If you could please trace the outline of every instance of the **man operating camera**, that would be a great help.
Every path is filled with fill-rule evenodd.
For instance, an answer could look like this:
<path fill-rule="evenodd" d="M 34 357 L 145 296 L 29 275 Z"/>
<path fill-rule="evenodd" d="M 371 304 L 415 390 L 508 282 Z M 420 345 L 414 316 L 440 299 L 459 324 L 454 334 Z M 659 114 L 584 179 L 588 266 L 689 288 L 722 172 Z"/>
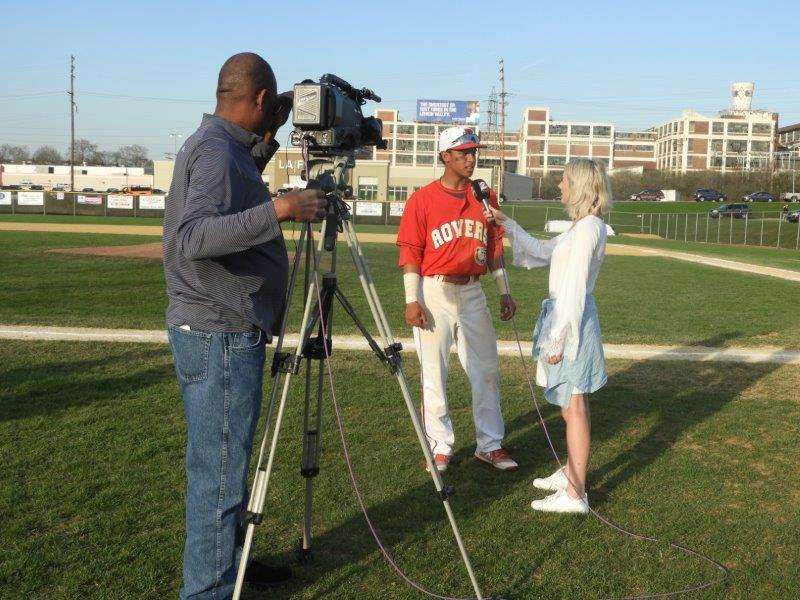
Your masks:
<path fill-rule="evenodd" d="M 260 173 L 278 148 L 274 134 L 286 122 L 291 106 L 291 94 L 278 95 L 275 76 L 267 61 L 254 53 L 241 53 L 228 58 L 220 71 L 216 93 L 217 103 L 214 115 L 204 115 L 200 125 L 178 152 L 165 213 L 163 245 L 168 302 L 166 318 L 177 377 L 181 387 L 188 430 L 187 454 L 186 535 L 183 564 L 182 600 L 228 599 L 232 595 L 242 543 L 240 512 L 246 505 L 246 474 L 261 403 L 265 345 L 278 327 L 286 293 L 288 259 L 279 222 L 288 220 L 316 221 L 326 214 L 321 190 L 292 191 L 272 201 Z M 291 571 L 251 562 L 245 580 L 255 585 L 272 583 L 290 577 Z"/>

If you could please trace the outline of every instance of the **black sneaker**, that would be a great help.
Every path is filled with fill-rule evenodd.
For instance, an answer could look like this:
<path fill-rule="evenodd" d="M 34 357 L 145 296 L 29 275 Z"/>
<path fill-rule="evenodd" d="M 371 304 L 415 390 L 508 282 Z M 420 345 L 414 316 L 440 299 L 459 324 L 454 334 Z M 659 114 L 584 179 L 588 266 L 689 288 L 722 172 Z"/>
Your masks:
<path fill-rule="evenodd" d="M 293 576 L 292 570 L 289 567 L 281 566 L 274 567 L 257 561 L 251 561 L 245 572 L 244 581 L 250 586 L 257 589 L 267 588 L 284 584 L 291 580 Z"/>

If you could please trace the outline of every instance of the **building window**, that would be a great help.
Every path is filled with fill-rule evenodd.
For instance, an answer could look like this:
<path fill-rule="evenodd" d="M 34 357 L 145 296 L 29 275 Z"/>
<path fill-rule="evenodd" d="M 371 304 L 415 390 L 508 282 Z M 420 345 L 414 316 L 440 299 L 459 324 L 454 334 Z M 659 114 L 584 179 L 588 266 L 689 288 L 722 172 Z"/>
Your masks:
<path fill-rule="evenodd" d="M 721 139 L 712 139 L 711 144 L 711 150 L 717 152 L 722 152 L 723 150 L 723 140 Z"/>
<path fill-rule="evenodd" d="M 562 166 L 566 164 L 566 156 L 547 156 L 547 166 Z"/>
<path fill-rule="evenodd" d="M 727 152 L 732 153 L 745 153 L 747 150 L 747 142 L 743 140 L 728 140 L 726 146 Z"/>
<path fill-rule="evenodd" d="M 611 127 L 607 126 L 593 126 L 593 135 L 596 137 L 610 137 L 611 133 Z"/>
<path fill-rule="evenodd" d="M 418 141 L 416 146 L 418 152 L 434 152 L 434 141 Z"/>
<path fill-rule="evenodd" d="M 574 136 L 584 136 L 588 137 L 590 134 L 590 126 L 582 125 L 573 125 L 571 128 L 571 134 Z"/>
<path fill-rule="evenodd" d="M 435 135 L 435 126 L 431 125 L 419 125 L 417 129 L 418 135 Z"/>
<path fill-rule="evenodd" d="M 751 151 L 756 152 L 769 152 L 770 148 L 770 141 L 751 141 Z"/>
<path fill-rule="evenodd" d="M 389 186 L 388 188 L 387 197 L 389 201 L 405 201 L 408 196 L 408 188 L 405 186 Z"/>
<path fill-rule="evenodd" d="M 772 127 L 771 124 L 765 123 L 754 123 L 752 126 L 752 131 L 753 135 L 771 135 L 772 131 Z"/>
<path fill-rule="evenodd" d="M 730 122 L 732 123 L 728 123 L 728 135 L 748 135 L 748 123 L 734 123 Z"/>
<path fill-rule="evenodd" d="M 735 157 L 726 157 L 725 164 L 726 168 L 731 168 L 733 169 L 741 167 L 743 158 Z"/>
<path fill-rule="evenodd" d="M 600 162 L 607 166 L 609 165 L 609 159 L 606 157 L 593 157 L 592 161 Z"/>
<path fill-rule="evenodd" d="M 406 124 L 401 124 L 397 126 L 397 133 L 400 135 L 414 135 L 414 125 Z"/>
<path fill-rule="evenodd" d="M 395 164 L 401 164 L 408 165 L 413 164 L 413 155 L 409 154 L 399 154 L 395 156 Z"/>
<path fill-rule="evenodd" d="M 718 122 L 713 122 L 712 127 L 712 133 L 715 134 L 724 134 L 724 122 L 722 122 L 716 121 Z"/>
<path fill-rule="evenodd" d="M 363 200 L 376 200 L 378 196 L 378 182 L 376 177 L 359 177 L 357 196 L 358 199 Z"/>
<path fill-rule="evenodd" d="M 414 144 L 413 140 L 398 139 L 396 142 L 396 147 L 397 151 L 413 151 L 414 148 Z"/>
<path fill-rule="evenodd" d="M 434 156 L 430 154 L 425 155 L 417 155 L 416 161 L 418 165 L 433 165 Z"/>
<path fill-rule="evenodd" d="M 383 127 L 383 135 L 387 137 L 393 136 L 392 135 L 394 131 L 394 125 L 392 124 L 384 124 Z"/>
<path fill-rule="evenodd" d="M 549 125 L 549 136 L 567 136 L 567 125 Z"/>

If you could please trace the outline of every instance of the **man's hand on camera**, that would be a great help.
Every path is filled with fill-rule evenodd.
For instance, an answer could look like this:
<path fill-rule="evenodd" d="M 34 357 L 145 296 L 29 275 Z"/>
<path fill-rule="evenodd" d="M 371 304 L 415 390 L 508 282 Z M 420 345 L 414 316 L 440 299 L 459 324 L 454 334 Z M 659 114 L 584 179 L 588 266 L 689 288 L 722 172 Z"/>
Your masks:
<path fill-rule="evenodd" d="M 287 192 L 278 198 L 273 199 L 276 213 L 280 222 L 291 220 L 305 222 L 314 222 L 319 221 L 325 217 L 327 202 L 324 198 L 324 192 L 319 189 L 306 189 L 304 190 L 295 190 Z"/>

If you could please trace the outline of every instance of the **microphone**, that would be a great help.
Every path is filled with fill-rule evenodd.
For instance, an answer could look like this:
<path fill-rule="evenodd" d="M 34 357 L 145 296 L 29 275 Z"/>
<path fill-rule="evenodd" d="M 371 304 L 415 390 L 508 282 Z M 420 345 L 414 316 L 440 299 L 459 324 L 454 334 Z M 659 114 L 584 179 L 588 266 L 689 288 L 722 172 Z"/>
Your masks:
<path fill-rule="evenodd" d="M 490 188 L 484 180 L 480 179 L 477 179 L 472 182 L 472 189 L 475 196 L 483 205 L 486 210 L 489 211 L 490 205 L 489 206 Z"/>

